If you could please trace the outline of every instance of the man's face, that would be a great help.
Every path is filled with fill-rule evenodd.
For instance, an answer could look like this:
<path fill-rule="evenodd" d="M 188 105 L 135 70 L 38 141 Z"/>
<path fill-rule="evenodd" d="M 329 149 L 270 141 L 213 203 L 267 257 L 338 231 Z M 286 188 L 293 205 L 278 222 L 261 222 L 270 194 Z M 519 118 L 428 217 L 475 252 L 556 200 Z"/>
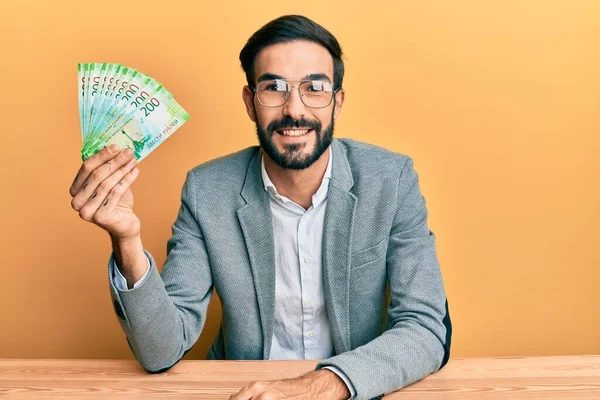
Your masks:
<path fill-rule="evenodd" d="M 328 148 L 332 139 L 335 121 L 340 113 L 344 95 L 342 90 L 337 92 L 334 99 L 327 107 L 321 108 L 308 107 L 302 101 L 297 87 L 300 80 L 313 79 L 323 80 L 333 85 L 333 60 L 327 49 L 316 43 L 305 41 L 296 41 L 271 45 L 260 51 L 255 60 L 255 85 L 262 81 L 276 77 L 288 81 L 294 87 L 286 103 L 278 107 L 267 107 L 260 104 L 253 90 L 245 85 L 243 92 L 243 97 L 249 117 L 255 122 L 259 141 L 265 153 L 276 163 L 283 168 L 297 170 L 306 168 L 313 164 Z"/>

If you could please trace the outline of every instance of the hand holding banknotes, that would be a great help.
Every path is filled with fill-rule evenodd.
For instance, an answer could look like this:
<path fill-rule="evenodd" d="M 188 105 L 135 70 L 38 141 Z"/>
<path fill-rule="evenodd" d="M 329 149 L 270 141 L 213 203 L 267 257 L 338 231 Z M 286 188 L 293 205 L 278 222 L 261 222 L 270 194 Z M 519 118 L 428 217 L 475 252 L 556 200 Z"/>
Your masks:
<path fill-rule="evenodd" d="M 132 68 L 113 63 L 79 63 L 78 70 L 79 115 L 83 144 L 82 155 L 83 163 L 70 189 L 72 208 L 79 212 L 80 217 L 99 226 L 111 235 L 113 252 L 117 264 L 130 289 L 147 271 L 148 263 L 140 237 L 140 221 L 133 211 L 133 194 L 130 187 L 139 174 L 136 164 L 154 150 L 184 124 L 190 117 L 170 92 L 154 79 Z"/>

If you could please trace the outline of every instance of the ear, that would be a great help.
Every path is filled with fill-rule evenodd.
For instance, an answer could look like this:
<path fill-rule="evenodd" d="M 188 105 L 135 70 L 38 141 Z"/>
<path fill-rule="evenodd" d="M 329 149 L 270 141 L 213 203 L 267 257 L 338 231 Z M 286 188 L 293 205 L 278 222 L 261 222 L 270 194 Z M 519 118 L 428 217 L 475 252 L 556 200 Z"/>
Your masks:
<path fill-rule="evenodd" d="M 243 87 L 242 98 L 246 108 L 246 111 L 249 117 L 253 122 L 257 122 L 256 111 L 254 105 L 254 90 L 247 85 Z"/>
<path fill-rule="evenodd" d="M 341 89 L 336 92 L 335 97 L 335 107 L 334 111 L 333 116 L 334 121 L 336 121 L 340 114 L 344 101 L 345 97 L 345 93 L 344 89 Z"/>

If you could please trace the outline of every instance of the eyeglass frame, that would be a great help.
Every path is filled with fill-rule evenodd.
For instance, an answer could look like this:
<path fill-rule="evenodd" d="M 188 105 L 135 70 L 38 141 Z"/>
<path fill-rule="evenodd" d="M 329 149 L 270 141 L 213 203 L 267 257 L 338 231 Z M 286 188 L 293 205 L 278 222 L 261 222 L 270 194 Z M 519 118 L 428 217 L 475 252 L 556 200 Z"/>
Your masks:
<path fill-rule="evenodd" d="M 340 87 L 331 91 L 332 95 L 327 105 L 317 107 L 308 105 L 304 102 L 302 93 L 300 91 L 300 87 L 303 83 L 315 81 L 320 81 L 319 79 L 315 79 L 299 80 L 292 82 L 300 82 L 296 85 L 291 85 L 290 81 L 284 79 L 278 78 L 268 79 L 257 83 L 256 88 L 250 85 L 249 86 L 254 92 L 256 98 L 261 105 L 265 107 L 272 108 L 281 107 L 285 105 L 288 101 L 291 95 L 292 90 L 285 92 L 287 93 L 285 101 L 281 104 L 276 106 L 272 106 L 263 104 L 260 99 L 257 92 L 257 88 L 260 83 L 268 81 L 283 81 L 287 84 L 292 88 L 297 87 L 298 91 L 301 102 L 306 106 L 312 108 L 319 109 L 328 107 L 332 102 L 336 93 L 342 88 Z"/>

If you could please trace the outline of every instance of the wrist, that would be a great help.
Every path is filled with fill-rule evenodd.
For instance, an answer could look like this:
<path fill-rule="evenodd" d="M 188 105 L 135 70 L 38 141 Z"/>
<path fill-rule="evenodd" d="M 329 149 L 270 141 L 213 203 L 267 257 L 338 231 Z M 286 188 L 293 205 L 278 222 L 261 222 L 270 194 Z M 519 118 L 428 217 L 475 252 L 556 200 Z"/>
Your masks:
<path fill-rule="evenodd" d="M 132 235 L 124 236 L 120 236 L 109 233 L 113 246 L 124 247 L 134 247 L 139 241 L 141 244 L 141 235 L 138 231 L 138 233 Z"/>
<path fill-rule="evenodd" d="M 128 237 L 120 237 L 111 235 L 111 241 L 114 255 L 117 262 L 120 266 L 129 263 L 136 262 L 144 252 L 140 234 Z"/>
<path fill-rule="evenodd" d="M 111 239 L 114 257 L 118 268 L 127 282 L 127 286 L 130 290 L 135 283 L 143 277 L 148 268 L 148 262 L 144 250 L 140 235 L 129 237 L 118 237 L 111 235 Z"/>
<path fill-rule="evenodd" d="M 334 372 L 325 368 L 319 370 L 313 371 L 309 374 L 314 374 L 313 377 L 315 380 L 317 393 L 327 394 L 323 398 L 341 400 L 346 400 L 350 398 L 351 394 L 345 382 Z"/>

